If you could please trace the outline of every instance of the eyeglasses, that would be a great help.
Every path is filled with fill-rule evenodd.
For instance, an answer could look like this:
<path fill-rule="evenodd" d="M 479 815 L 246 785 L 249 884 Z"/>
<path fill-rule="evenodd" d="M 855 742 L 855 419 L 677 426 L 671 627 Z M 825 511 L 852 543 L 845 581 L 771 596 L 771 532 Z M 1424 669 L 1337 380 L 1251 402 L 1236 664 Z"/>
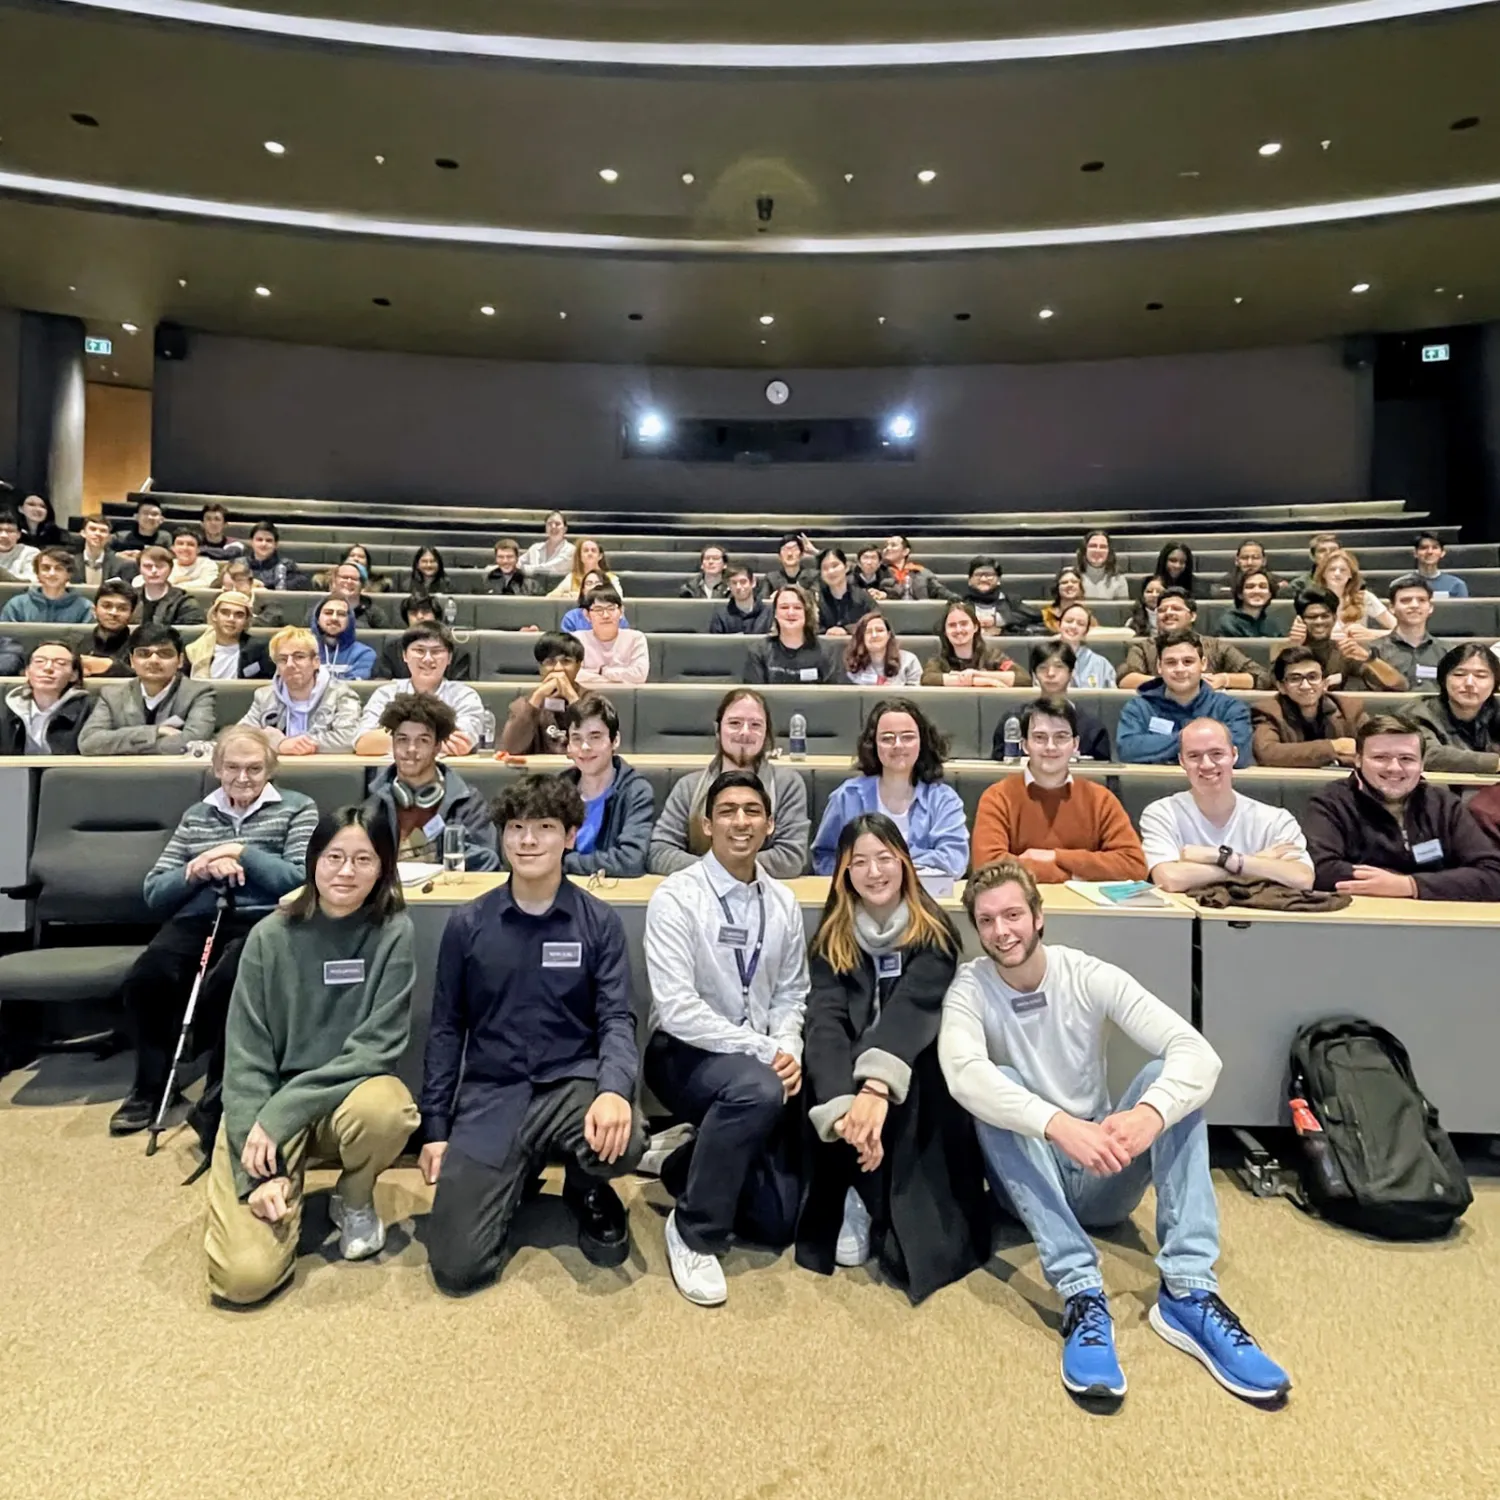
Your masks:
<path fill-rule="evenodd" d="M 168 644 L 137 647 L 131 651 L 132 658 L 170 661 L 176 659 L 179 654 L 175 646 Z"/>
<path fill-rule="evenodd" d="M 920 732 L 910 732 L 881 734 L 877 736 L 877 743 L 880 748 L 885 749 L 914 747 L 920 743 Z"/>
<path fill-rule="evenodd" d="M 349 855 L 338 849 L 327 848 L 318 857 L 318 865 L 331 871 L 349 867 L 362 875 L 379 869 L 380 864 L 379 857 L 373 853 L 359 852 Z"/>
<path fill-rule="evenodd" d="M 567 743 L 569 750 L 586 751 L 593 751 L 608 747 L 611 743 L 611 737 L 603 732 L 586 735 L 579 735 L 569 734 Z"/>
<path fill-rule="evenodd" d="M 869 858 L 862 856 L 856 856 L 850 859 L 850 870 L 862 873 L 887 873 L 901 864 L 898 857 L 893 854 L 882 854 Z"/>
<path fill-rule="evenodd" d="M 407 654 L 426 661 L 439 660 L 447 657 L 449 653 L 446 647 L 439 645 L 426 646 L 414 645 L 408 648 Z"/>
<path fill-rule="evenodd" d="M 31 661 L 31 666 L 50 671 L 63 671 L 71 668 L 71 657 L 65 657 L 58 658 L 39 656 L 32 656 Z"/>
<path fill-rule="evenodd" d="M 295 651 L 287 653 L 279 654 L 272 659 L 278 667 L 290 665 L 306 665 L 311 663 L 316 659 L 314 655 L 305 651 Z"/>
<path fill-rule="evenodd" d="M 1310 673 L 1287 673 L 1284 679 L 1284 684 L 1289 687 L 1304 687 L 1321 685 L 1323 678 L 1321 671 Z"/>
<path fill-rule="evenodd" d="M 1060 749 L 1065 748 L 1071 744 L 1076 737 L 1070 732 L 1043 733 L 1033 732 L 1027 736 L 1027 743 L 1039 749 Z"/>
<path fill-rule="evenodd" d="M 611 615 L 620 613 L 621 609 L 620 605 L 600 601 L 591 604 L 588 609 L 589 614 Z"/>

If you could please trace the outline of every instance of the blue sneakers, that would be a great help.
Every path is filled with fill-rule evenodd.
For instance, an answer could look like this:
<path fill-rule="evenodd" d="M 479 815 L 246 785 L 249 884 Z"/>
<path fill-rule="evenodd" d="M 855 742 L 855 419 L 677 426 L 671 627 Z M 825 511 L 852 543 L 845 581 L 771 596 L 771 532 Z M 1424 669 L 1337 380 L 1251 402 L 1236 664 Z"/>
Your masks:
<path fill-rule="evenodd" d="M 1116 1356 L 1112 1320 L 1103 1291 L 1093 1290 L 1077 1294 L 1067 1299 L 1064 1313 L 1061 1376 L 1065 1388 L 1074 1395 L 1089 1398 L 1122 1397 L 1126 1391 L 1126 1379 Z"/>
<path fill-rule="evenodd" d="M 1251 1402 L 1272 1402 L 1282 1399 L 1292 1387 L 1288 1374 L 1262 1351 L 1238 1318 L 1216 1293 L 1198 1290 L 1183 1298 L 1172 1297 L 1163 1286 L 1148 1316 L 1152 1326 L 1166 1342 L 1198 1359 L 1224 1388 Z"/>

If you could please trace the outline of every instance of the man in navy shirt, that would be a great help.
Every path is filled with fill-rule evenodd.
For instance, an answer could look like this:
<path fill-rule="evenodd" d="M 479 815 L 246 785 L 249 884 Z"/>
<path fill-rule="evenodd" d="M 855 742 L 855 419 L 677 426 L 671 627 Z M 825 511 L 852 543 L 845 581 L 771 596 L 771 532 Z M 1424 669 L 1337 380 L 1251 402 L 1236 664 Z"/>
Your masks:
<path fill-rule="evenodd" d="M 440 945 L 421 1105 L 428 1140 L 418 1162 L 427 1183 L 436 1185 L 428 1245 L 433 1276 L 440 1290 L 458 1296 L 493 1281 L 503 1263 L 509 1226 L 527 1185 L 553 1153 L 567 1158 L 563 1197 L 578 1219 L 580 1249 L 595 1265 L 618 1266 L 630 1253 L 626 1211 L 607 1180 L 633 1171 L 645 1146 L 643 1122 L 633 1107 L 639 1063 L 624 926 L 611 908 L 563 877 L 562 860 L 584 819 L 584 807 L 576 788 L 558 778 L 531 774 L 508 786 L 495 803 L 495 820 L 511 875 L 508 883 L 452 915 Z"/>

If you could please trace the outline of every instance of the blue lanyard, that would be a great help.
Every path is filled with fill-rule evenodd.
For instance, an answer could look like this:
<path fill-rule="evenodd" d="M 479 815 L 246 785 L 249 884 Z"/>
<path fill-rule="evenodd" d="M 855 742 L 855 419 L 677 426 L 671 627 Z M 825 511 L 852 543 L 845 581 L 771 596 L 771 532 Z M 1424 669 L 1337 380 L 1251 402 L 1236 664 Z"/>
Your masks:
<path fill-rule="evenodd" d="M 738 946 L 733 949 L 742 989 L 742 1001 L 748 1013 L 750 991 L 761 959 L 766 927 L 763 892 L 757 879 L 754 886 L 757 900 L 759 918 L 758 933 L 754 949 L 747 963 L 743 948 Z M 725 896 L 714 892 L 728 923 L 735 926 L 734 919 Z"/>

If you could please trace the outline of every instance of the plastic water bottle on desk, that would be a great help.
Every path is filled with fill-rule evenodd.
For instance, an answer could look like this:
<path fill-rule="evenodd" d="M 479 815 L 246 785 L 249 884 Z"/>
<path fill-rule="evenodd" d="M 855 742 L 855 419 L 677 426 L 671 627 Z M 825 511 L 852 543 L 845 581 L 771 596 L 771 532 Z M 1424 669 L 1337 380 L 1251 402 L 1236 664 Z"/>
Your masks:
<path fill-rule="evenodd" d="M 796 712 L 791 718 L 789 728 L 789 759 L 796 761 L 805 760 L 807 751 L 807 729 L 805 715 Z"/>
<path fill-rule="evenodd" d="M 478 748 L 485 750 L 493 750 L 495 745 L 496 725 L 496 717 L 494 713 L 485 709 L 480 716 L 480 743 Z"/>
<path fill-rule="evenodd" d="M 1019 760 L 1021 755 L 1021 728 L 1019 718 L 1013 714 L 1006 718 L 1003 729 L 1003 757 L 1008 762 Z"/>
<path fill-rule="evenodd" d="M 466 847 L 465 828 L 460 824 L 448 824 L 442 830 L 443 883 L 453 883 L 461 879 L 466 870 Z"/>

